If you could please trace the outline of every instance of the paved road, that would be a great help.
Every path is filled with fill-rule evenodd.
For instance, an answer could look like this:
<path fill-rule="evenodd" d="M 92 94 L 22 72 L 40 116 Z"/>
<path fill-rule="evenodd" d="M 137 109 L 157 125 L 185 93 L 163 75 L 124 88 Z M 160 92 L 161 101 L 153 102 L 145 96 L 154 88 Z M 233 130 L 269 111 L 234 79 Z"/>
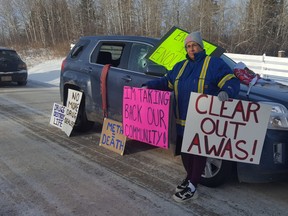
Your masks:
<path fill-rule="evenodd" d="M 183 204 L 175 203 L 171 198 L 175 187 L 184 174 L 179 158 L 174 156 L 170 151 L 158 149 L 144 144 L 131 141 L 127 142 L 124 156 L 121 156 L 99 146 L 99 139 L 101 131 L 101 125 L 96 125 L 91 132 L 83 134 L 74 134 L 69 138 L 60 130 L 49 125 L 53 102 L 59 102 L 59 89 L 48 85 L 42 86 L 37 83 L 29 82 L 27 87 L 5 86 L 0 86 L 0 215 L 101 215 L 226 215 L 287 215 L 288 205 L 288 182 L 282 182 L 267 184 L 247 184 L 239 183 L 233 179 L 222 187 L 214 188 L 199 187 L 200 196 L 196 201 Z"/>

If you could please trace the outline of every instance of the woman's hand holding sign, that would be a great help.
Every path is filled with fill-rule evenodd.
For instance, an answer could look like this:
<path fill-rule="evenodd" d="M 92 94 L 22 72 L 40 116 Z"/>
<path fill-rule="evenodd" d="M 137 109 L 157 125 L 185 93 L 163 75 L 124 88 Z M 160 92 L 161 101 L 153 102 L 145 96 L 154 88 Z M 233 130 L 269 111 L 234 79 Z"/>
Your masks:
<path fill-rule="evenodd" d="M 224 91 L 220 91 L 218 95 L 218 99 L 221 101 L 227 101 L 229 98 L 228 94 Z"/>

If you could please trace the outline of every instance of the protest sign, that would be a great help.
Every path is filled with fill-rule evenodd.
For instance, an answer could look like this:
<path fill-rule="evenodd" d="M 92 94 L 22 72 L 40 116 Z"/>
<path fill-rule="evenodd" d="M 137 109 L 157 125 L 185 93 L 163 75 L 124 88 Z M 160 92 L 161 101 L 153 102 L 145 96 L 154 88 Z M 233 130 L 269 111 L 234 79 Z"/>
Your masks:
<path fill-rule="evenodd" d="M 140 88 L 135 88 L 127 86 L 124 86 L 123 103 L 123 126 L 124 134 L 129 138 L 150 144 L 159 147 L 167 149 L 169 141 L 168 139 L 169 119 L 170 97 L 171 92 Z"/>
<path fill-rule="evenodd" d="M 183 140 L 181 152 L 183 152 L 215 158 L 228 160 L 255 164 L 259 164 L 268 123 L 271 110 L 271 106 L 254 102 L 231 99 L 222 102 L 216 97 L 208 95 L 195 93 L 191 93 Z"/>
<path fill-rule="evenodd" d="M 62 129 L 67 135 L 68 136 L 70 136 L 77 118 L 78 112 L 80 105 L 82 97 L 82 92 L 71 89 L 68 90 L 68 95 L 66 107 L 64 120 L 63 124 Z"/>
<path fill-rule="evenodd" d="M 147 58 L 156 63 L 165 67 L 166 69 L 171 70 L 176 63 L 185 59 L 186 59 L 186 51 L 184 46 L 184 42 L 186 37 L 189 33 L 179 28 L 174 26 L 162 37 L 160 41 L 158 46 L 155 47 L 148 53 Z M 205 40 L 203 40 L 204 48 L 206 50 L 206 54 L 208 55 L 215 56 L 219 57 L 220 56 L 224 53 L 225 49 Z"/>
<path fill-rule="evenodd" d="M 104 147 L 117 153 L 121 155 L 125 154 L 124 153 L 126 140 L 126 136 L 123 135 L 123 132 L 122 123 L 106 118 L 104 118 L 101 136 L 99 145 Z"/>
<path fill-rule="evenodd" d="M 55 103 L 54 103 L 51 116 L 50 119 L 50 124 L 61 129 L 62 129 L 63 125 L 63 122 L 64 120 L 66 107 L 62 105 Z"/>

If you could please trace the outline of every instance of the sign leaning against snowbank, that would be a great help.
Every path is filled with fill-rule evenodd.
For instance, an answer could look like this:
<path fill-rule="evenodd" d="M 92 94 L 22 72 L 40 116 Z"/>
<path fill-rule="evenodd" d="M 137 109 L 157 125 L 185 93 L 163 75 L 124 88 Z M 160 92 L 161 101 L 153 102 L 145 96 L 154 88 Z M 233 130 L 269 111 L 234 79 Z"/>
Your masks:
<path fill-rule="evenodd" d="M 65 113 L 66 107 L 60 104 L 54 103 L 53 106 L 52 113 L 50 119 L 50 124 L 62 130 L 64 118 L 65 118 Z"/>
<path fill-rule="evenodd" d="M 123 132 L 122 123 L 112 120 L 113 119 L 104 118 L 102 130 L 100 140 L 99 145 L 104 147 L 108 149 L 121 155 L 125 154 L 124 153 L 126 141 L 126 136 L 123 135 Z"/>
<path fill-rule="evenodd" d="M 68 92 L 67 105 L 65 106 L 55 103 L 54 103 L 51 116 L 50 119 L 50 124 L 54 126 L 59 128 L 67 134 L 67 136 L 70 136 L 77 118 L 78 112 L 80 105 L 82 97 L 82 92 L 71 89 L 69 89 Z"/>

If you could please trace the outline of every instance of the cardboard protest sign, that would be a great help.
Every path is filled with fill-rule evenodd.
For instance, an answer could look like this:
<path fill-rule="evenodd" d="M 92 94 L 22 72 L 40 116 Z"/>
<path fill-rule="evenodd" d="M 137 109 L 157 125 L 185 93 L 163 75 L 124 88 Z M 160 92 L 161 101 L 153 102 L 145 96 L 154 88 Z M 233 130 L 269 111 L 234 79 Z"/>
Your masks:
<path fill-rule="evenodd" d="M 176 63 L 185 59 L 186 59 L 186 53 L 184 45 L 184 42 L 186 37 L 189 33 L 179 28 L 174 26 L 162 37 L 160 41 L 158 46 L 155 47 L 148 53 L 147 58 L 156 63 L 165 67 L 166 69 L 171 70 Z M 225 51 L 225 49 L 214 44 L 203 39 L 204 49 L 206 50 L 206 54 L 208 55 L 220 57 Z"/>
<path fill-rule="evenodd" d="M 66 107 L 64 120 L 62 130 L 68 135 L 66 136 L 70 136 L 77 118 L 78 112 L 80 105 L 82 97 L 82 92 L 70 89 L 69 88 L 68 93 L 67 103 Z"/>
<path fill-rule="evenodd" d="M 217 97 L 203 94 L 191 93 L 183 140 L 181 152 L 183 152 L 215 158 L 254 164 L 259 164 L 270 114 L 271 110 L 271 106 L 249 101 L 242 101 L 233 99 L 229 99 L 229 101 L 220 102 Z"/>
<path fill-rule="evenodd" d="M 63 122 L 64 120 L 66 107 L 62 105 L 55 103 L 54 103 L 51 116 L 50 120 L 50 124 L 61 129 L 62 129 L 63 125 Z"/>
<path fill-rule="evenodd" d="M 126 141 L 126 136 L 123 135 L 123 132 L 122 123 L 106 118 L 104 118 L 104 119 L 100 141 L 99 145 L 104 147 L 117 153 L 121 155 L 125 154 L 124 153 Z"/>
<path fill-rule="evenodd" d="M 167 149 L 169 141 L 168 139 L 169 119 L 170 97 L 171 92 L 140 88 L 135 88 L 127 86 L 124 86 L 123 105 L 123 126 L 124 134 L 129 138 L 150 144 L 159 147 Z"/>

